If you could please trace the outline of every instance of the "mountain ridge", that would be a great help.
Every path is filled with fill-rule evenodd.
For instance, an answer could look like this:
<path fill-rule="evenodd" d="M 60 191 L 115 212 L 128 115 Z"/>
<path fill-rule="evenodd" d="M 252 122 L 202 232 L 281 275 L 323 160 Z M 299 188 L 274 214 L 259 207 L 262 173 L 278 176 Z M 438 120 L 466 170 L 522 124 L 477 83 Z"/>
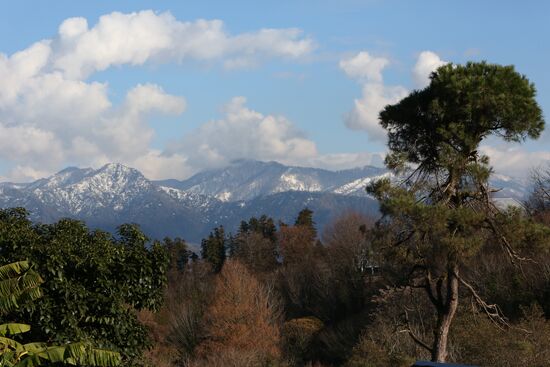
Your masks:
<path fill-rule="evenodd" d="M 201 172 L 185 180 L 148 180 L 139 170 L 117 163 L 109 163 L 97 169 L 89 168 L 68 167 L 51 176 L 28 183 L 17 184 L 8 182 L 0 183 L 0 208 L 22 206 L 30 211 L 32 220 L 49 223 L 67 217 L 85 221 L 90 227 L 114 231 L 119 224 L 130 222 L 139 224 L 148 235 L 154 238 L 181 236 L 191 242 L 198 243 L 214 226 L 223 225 L 230 231 L 235 231 L 240 221 L 264 214 L 288 223 L 306 206 L 313 210 L 320 230 L 337 215 L 344 211 L 352 210 L 369 215 L 377 215 L 378 203 L 366 193 L 365 186 L 373 180 L 390 175 L 386 169 L 369 166 L 337 171 L 284 165 L 280 163 L 240 160 L 222 168 Z M 507 185 L 507 191 L 500 196 L 512 195 L 516 200 L 527 189 L 522 183 L 506 176 L 499 176 L 496 181 Z"/>

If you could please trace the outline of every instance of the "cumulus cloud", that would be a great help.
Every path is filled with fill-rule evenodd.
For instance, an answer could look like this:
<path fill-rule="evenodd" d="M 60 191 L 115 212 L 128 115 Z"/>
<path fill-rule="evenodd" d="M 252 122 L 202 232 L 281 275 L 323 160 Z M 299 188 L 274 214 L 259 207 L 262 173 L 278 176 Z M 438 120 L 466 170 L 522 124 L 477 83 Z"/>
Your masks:
<path fill-rule="evenodd" d="M 388 59 L 381 57 L 373 57 L 367 52 L 363 51 L 350 58 L 341 60 L 339 64 L 340 68 L 351 78 L 374 82 L 381 83 L 383 79 L 382 75 L 382 71 L 389 63 Z"/>
<path fill-rule="evenodd" d="M 27 166 L 18 166 L 9 171 L 9 176 L 0 176 L 0 180 L 3 182 L 7 181 L 14 182 L 28 182 L 36 180 L 45 177 L 51 173 L 48 171 L 42 170 Z"/>
<path fill-rule="evenodd" d="M 210 168 L 224 166 L 234 159 L 245 158 L 251 158 L 261 160 L 274 160 L 291 164 L 303 163 L 309 159 L 317 156 L 317 149 L 315 143 L 304 136 L 289 120 L 282 116 L 266 115 L 246 107 L 246 97 L 236 97 L 223 107 L 223 118 L 205 123 L 195 130 L 185 136 L 180 142 L 169 149 L 170 154 L 178 154 L 187 158 L 186 164 L 194 171 L 203 168 Z"/>
<path fill-rule="evenodd" d="M 192 22 L 178 21 L 170 12 L 158 13 L 149 10 L 126 14 L 115 12 L 102 16 L 94 27 L 89 28 L 85 18 L 69 18 L 60 25 L 57 39 L 53 44 L 54 54 L 52 67 L 63 72 L 68 78 L 83 78 L 95 71 L 104 70 L 114 65 L 130 64 L 139 65 L 149 62 L 157 62 L 193 60 L 221 60 L 228 68 L 247 67 L 266 57 L 300 58 L 310 53 L 314 47 L 314 42 L 309 38 L 303 36 L 301 30 L 293 28 L 287 29 L 262 29 L 254 32 L 232 35 L 225 31 L 223 22 L 219 20 L 199 20 Z"/>
<path fill-rule="evenodd" d="M 110 101 L 108 83 L 92 82 L 86 79 L 94 73 L 115 66 L 151 63 L 178 62 L 189 60 L 216 62 L 227 67 L 243 67 L 258 63 L 267 58 L 299 59 L 313 51 L 314 43 L 297 29 L 267 29 L 232 35 L 225 30 L 223 22 L 216 20 L 179 21 L 167 12 L 142 11 L 126 14 L 116 12 L 102 16 L 95 25 L 90 26 L 85 18 L 71 18 L 62 22 L 55 37 L 37 42 L 29 47 L 11 55 L 0 54 L 0 152 L 0 158 L 10 163 L 13 168 L 6 178 L 16 180 L 33 179 L 40 175 L 53 172 L 69 164 L 97 166 L 112 161 L 134 165 L 149 172 L 153 179 L 175 171 L 181 175 L 188 174 L 186 163 L 188 158 L 177 154 L 169 156 L 150 147 L 155 131 L 149 124 L 150 116 L 156 114 L 179 115 L 186 109 L 185 98 L 166 93 L 159 85 L 141 84 L 130 89 L 122 103 L 115 105 Z M 265 150 L 289 149 L 288 154 L 297 154 L 301 147 L 283 148 L 273 141 L 271 147 L 266 141 Z M 261 125 L 264 133 L 271 133 L 269 121 Z M 216 148 L 210 146 L 211 154 L 215 154 Z M 293 142 L 283 141 L 290 147 Z"/>
<path fill-rule="evenodd" d="M 365 130 L 370 140 L 386 141 L 386 131 L 380 125 L 378 119 L 379 113 L 386 105 L 395 103 L 405 97 L 408 93 L 407 89 L 401 86 L 389 86 L 379 83 L 366 83 L 362 89 L 362 98 L 354 100 L 354 108 L 345 117 L 346 126 L 354 130 Z"/>
<path fill-rule="evenodd" d="M 347 127 L 354 130 L 362 130 L 366 131 L 370 140 L 379 141 L 385 141 L 387 136 L 386 132 L 379 124 L 379 113 L 386 105 L 395 103 L 409 94 L 408 89 L 400 85 L 389 86 L 384 83 L 383 76 L 383 71 L 391 63 L 388 59 L 381 57 L 375 57 L 363 50 L 353 57 L 341 60 L 339 65 L 348 77 L 355 79 L 362 85 L 362 97 L 354 100 L 354 108 L 344 116 L 344 121 Z M 418 87 L 424 86 L 428 83 L 430 73 L 447 62 L 441 60 L 438 55 L 430 51 L 421 52 L 413 69 L 413 78 Z"/>
<path fill-rule="evenodd" d="M 362 130 L 366 131 L 370 140 L 375 140 L 384 141 L 386 137 L 386 131 L 379 125 L 378 118 L 379 112 L 387 105 L 398 101 L 408 94 L 406 88 L 399 86 L 388 86 L 384 84 L 382 72 L 386 66 L 390 63 L 388 59 L 381 57 L 373 57 L 367 52 L 363 51 L 352 57 L 340 61 L 339 66 L 349 77 L 355 79 L 362 84 L 362 97 L 354 100 L 354 109 L 345 115 L 345 123 L 348 128 L 355 130 Z"/>
<path fill-rule="evenodd" d="M 423 88 L 429 84 L 429 78 L 432 72 L 436 70 L 439 67 L 448 63 L 447 61 L 443 61 L 437 54 L 431 51 L 424 51 L 419 54 L 416 64 L 413 69 L 412 73 L 413 79 L 417 88 Z"/>
<path fill-rule="evenodd" d="M 169 178 L 180 179 L 184 179 L 189 177 L 196 172 L 187 164 L 188 158 L 178 153 L 167 154 L 157 149 L 151 149 L 144 155 L 140 156 L 131 163 L 131 166 L 137 168 L 143 173 L 145 177 L 152 179 L 164 179 Z"/>
<path fill-rule="evenodd" d="M 132 114 L 138 114 L 156 111 L 168 114 L 180 114 L 185 110 L 186 104 L 184 99 L 176 96 L 166 94 L 159 86 L 152 84 L 147 84 L 143 85 L 139 85 L 131 90 L 128 94 L 126 98 L 125 108 Z"/>

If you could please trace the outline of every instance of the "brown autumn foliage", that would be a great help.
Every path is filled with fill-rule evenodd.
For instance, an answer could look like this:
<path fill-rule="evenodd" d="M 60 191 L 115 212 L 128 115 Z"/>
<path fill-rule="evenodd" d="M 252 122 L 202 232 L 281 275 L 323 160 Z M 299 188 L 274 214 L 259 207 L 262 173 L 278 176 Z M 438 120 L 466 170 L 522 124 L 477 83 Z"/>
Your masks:
<path fill-rule="evenodd" d="M 316 244 L 310 228 L 303 226 L 287 226 L 280 229 L 278 236 L 279 247 L 284 261 L 277 274 L 278 278 L 278 289 L 285 302 L 285 316 L 290 319 L 306 316 L 315 316 L 322 320 L 326 319 L 326 300 L 330 291 L 330 286 L 328 277 L 329 271 L 327 262 L 323 255 L 323 248 Z"/>
<path fill-rule="evenodd" d="M 515 367 L 526 366 L 541 367 L 550 365 L 550 321 L 545 318 L 541 308 L 537 304 L 522 308 L 522 317 L 510 321 L 506 328 L 492 322 L 472 304 L 459 307 L 456 322 L 451 329 L 449 351 L 449 362 L 488 367 Z M 346 364 L 347 367 L 380 367 L 387 366 L 408 367 L 417 359 L 429 360 L 429 353 L 421 348 L 410 338 L 408 330 L 412 330 L 419 339 L 427 340 L 430 336 L 432 320 L 419 290 L 404 288 L 399 290 L 386 289 L 378 299 L 379 305 L 363 335 Z M 404 299 L 407 303 L 407 307 L 402 307 Z"/>
<path fill-rule="evenodd" d="M 210 365 L 214 365 L 213 357 L 234 358 L 230 356 L 247 356 L 251 360 L 244 365 L 261 366 L 280 358 L 280 319 L 281 315 L 280 302 L 271 289 L 263 285 L 250 274 L 246 267 L 237 261 L 231 260 L 226 263 L 215 281 L 215 285 L 213 299 L 204 316 L 204 341 L 198 345 L 196 352 L 198 366 L 205 361 L 210 361 Z"/>
<path fill-rule="evenodd" d="M 461 314 L 453 328 L 452 337 L 453 343 L 452 347 L 454 360 L 481 366 L 516 367 L 524 366 L 537 367 L 550 366 L 550 320 L 545 319 L 540 307 L 536 305 L 522 308 L 523 315 L 520 319 L 512 323 L 506 328 L 500 328 L 490 321 L 485 315 L 466 311 Z"/>
<path fill-rule="evenodd" d="M 520 271 L 518 271 L 518 264 L 512 264 L 505 255 L 495 250 L 496 245 L 492 244 L 483 249 L 483 255 L 476 258 L 468 265 L 467 276 L 475 286 L 479 293 L 483 295 L 489 302 L 498 304 L 504 315 L 510 319 L 516 320 L 523 315 L 523 309 L 533 304 L 537 304 L 541 306 L 548 317 L 550 317 L 550 251 L 527 251 L 522 255 L 529 258 L 537 261 L 525 261 L 521 263 Z"/>
<path fill-rule="evenodd" d="M 254 232 L 248 233 L 240 234 L 238 240 L 238 247 L 234 254 L 235 258 L 244 264 L 255 275 L 265 274 L 274 271 L 278 265 L 277 258 L 276 244 L 271 239 L 264 237 L 262 233 Z"/>
<path fill-rule="evenodd" d="M 166 295 L 165 308 L 168 315 L 167 321 L 170 325 L 170 330 L 167 338 L 169 343 L 174 346 L 177 351 L 177 360 L 180 364 L 185 363 L 194 356 L 195 349 L 202 340 L 205 332 L 203 322 L 203 317 L 206 310 L 212 299 L 213 295 L 211 291 L 214 283 L 214 276 L 211 272 L 211 267 L 209 263 L 203 262 L 190 263 L 187 270 L 176 277 L 174 282 L 169 282 L 169 288 Z"/>
<path fill-rule="evenodd" d="M 138 320 L 149 329 L 149 333 L 154 347 L 146 351 L 144 355 L 146 360 L 146 365 L 150 365 L 158 367 L 168 367 L 173 366 L 175 361 L 176 361 L 178 352 L 174 345 L 167 340 L 170 330 L 170 324 L 164 320 L 167 315 L 167 310 L 164 308 L 156 314 L 148 310 L 143 310 L 138 313 Z"/>
<path fill-rule="evenodd" d="M 277 238 L 279 245 L 279 249 L 282 256 L 284 265 L 293 264 L 298 264 L 309 258 L 313 255 L 315 248 L 315 241 L 314 232 L 309 228 L 305 226 L 282 226 L 277 234 Z"/>
<path fill-rule="evenodd" d="M 267 367 L 278 366 L 287 366 L 276 362 L 266 361 L 263 355 L 252 350 L 251 351 L 247 351 L 231 349 L 226 348 L 226 349 L 219 351 L 215 354 L 206 356 L 202 359 L 193 360 L 189 362 L 188 367 Z"/>
<path fill-rule="evenodd" d="M 423 341 L 430 339 L 434 321 L 422 290 L 409 287 L 394 289 L 385 279 L 385 270 L 373 274 L 371 264 L 378 264 L 370 242 L 368 229 L 373 220 L 354 213 L 345 213 L 324 229 L 322 242 L 315 239 L 307 226 L 283 226 L 277 231 L 275 244 L 254 233 L 240 238 L 242 247 L 228 260 L 219 274 L 213 274 L 202 260 L 192 261 L 181 271 L 171 273 L 164 308 L 157 314 L 142 314 L 139 319 L 149 326 L 156 345 L 149 353 L 150 365 L 161 366 L 211 367 L 225 366 L 234 367 L 347 366 L 351 367 L 386 366 L 409 367 L 414 360 L 430 358 L 429 353 L 413 341 L 409 334 L 409 328 Z M 541 252 L 525 253 L 538 261 L 523 263 L 519 273 L 514 265 L 499 256 L 488 243 L 483 255 L 467 264 L 464 274 L 487 301 L 498 304 L 508 318 L 510 327 L 503 331 L 493 324 L 466 299 L 459 309 L 455 323 L 450 332 L 449 357 L 451 361 L 487 366 L 550 366 L 550 323 L 547 319 L 550 315 L 550 254 Z M 279 250 L 280 257 L 272 257 L 274 251 Z"/>
<path fill-rule="evenodd" d="M 313 340 L 322 329 L 324 325 L 322 321 L 314 317 L 310 316 L 296 319 L 292 319 L 284 323 L 283 328 L 283 340 L 284 352 L 287 359 L 293 362 L 293 365 L 302 364 L 309 358 L 316 356 L 312 356 L 312 344 Z"/>
<path fill-rule="evenodd" d="M 140 312 L 138 316 L 140 321 L 148 327 L 153 343 L 153 347 L 145 353 L 147 366 L 157 366 L 162 367 L 186 365 L 194 353 L 195 347 L 201 342 L 203 330 L 202 319 L 205 310 L 210 301 L 210 292 L 213 282 L 209 264 L 198 261 L 188 263 L 185 270 L 177 272 L 173 269 L 169 269 L 168 286 L 165 292 L 164 306 L 156 313 L 146 312 Z"/>
<path fill-rule="evenodd" d="M 370 321 L 363 331 L 363 335 L 355 347 L 351 356 L 345 365 L 349 367 L 361 367 L 365 366 L 374 367 L 390 366 L 401 367 L 410 367 L 415 359 L 429 360 L 429 354 L 415 343 L 409 335 L 408 329 L 412 330 L 420 339 L 427 339 L 430 335 L 432 319 L 429 306 L 422 294 L 422 290 L 407 288 L 396 289 L 390 287 L 380 290 L 379 295 L 375 297 L 376 307 L 372 313 Z M 411 324 L 405 323 L 407 318 Z"/>
<path fill-rule="evenodd" d="M 313 239 L 307 226 L 284 227 L 277 233 L 283 256 L 283 263 L 278 272 L 278 288 L 285 301 L 285 314 L 287 318 L 287 326 L 294 325 L 289 321 L 306 319 L 312 317 L 322 320 L 323 326 L 308 340 L 307 348 L 298 348 L 293 331 L 285 327 L 283 332 L 287 351 L 291 351 L 292 358 L 298 361 L 317 360 L 337 365 L 346 359 L 358 339 L 368 317 L 367 303 L 371 294 L 376 290 L 372 283 L 369 265 L 371 260 L 370 246 L 364 230 L 369 227 L 372 220 L 359 214 L 349 212 L 339 217 L 324 231 L 322 243 Z"/>
<path fill-rule="evenodd" d="M 354 313 L 365 307 L 368 295 L 375 289 L 372 283 L 375 278 L 370 276 L 374 273 L 372 266 L 376 263 L 370 240 L 365 232 L 375 224 L 373 219 L 354 212 L 349 212 L 340 216 L 326 228 L 323 234 L 323 243 L 329 268 L 335 294 L 333 303 L 341 304 L 340 309 L 344 308 L 343 313 Z"/>

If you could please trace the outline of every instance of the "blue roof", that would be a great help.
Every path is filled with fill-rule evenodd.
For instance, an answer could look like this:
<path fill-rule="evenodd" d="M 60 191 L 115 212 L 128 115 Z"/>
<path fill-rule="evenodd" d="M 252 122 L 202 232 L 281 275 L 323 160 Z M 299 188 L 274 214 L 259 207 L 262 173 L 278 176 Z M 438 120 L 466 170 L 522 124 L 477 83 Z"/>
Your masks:
<path fill-rule="evenodd" d="M 411 367 L 479 367 L 477 366 L 460 364 L 444 363 L 433 362 L 427 361 L 418 361 Z"/>

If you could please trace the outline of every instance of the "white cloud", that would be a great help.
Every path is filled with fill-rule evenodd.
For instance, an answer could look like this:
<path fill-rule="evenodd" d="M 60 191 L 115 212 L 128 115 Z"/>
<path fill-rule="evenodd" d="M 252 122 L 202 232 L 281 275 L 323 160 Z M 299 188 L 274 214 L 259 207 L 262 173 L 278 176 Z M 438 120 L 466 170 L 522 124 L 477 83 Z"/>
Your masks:
<path fill-rule="evenodd" d="M 291 122 L 282 116 L 266 115 L 250 109 L 246 107 L 246 99 L 242 97 L 234 97 L 223 109 L 224 115 L 222 119 L 210 121 L 202 125 L 197 129 L 184 137 L 181 142 L 169 149 L 170 154 L 178 154 L 187 158 L 187 164 L 194 172 L 200 169 L 224 166 L 234 159 L 247 158 L 262 160 L 274 160 L 291 164 L 303 163 L 309 159 L 317 156 L 317 149 L 314 142 L 305 138 L 301 132 L 295 128 Z"/>
<path fill-rule="evenodd" d="M 58 159 L 62 157 L 62 150 L 61 143 L 52 132 L 47 131 L 31 126 L 26 125 L 20 126 L 6 126 L 0 125 L 0 155 L 12 161 L 17 161 L 21 155 L 27 157 L 29 163 L 32 162 L 39 166 L 40 165 L 47 164 L 50 159 Z"/>
<path fill-rule="evenodd" d="M 384 167 L 384 161 L 385 153 L 381 152 L 377 153 L 363 152 L 358 152 L 356 153 L 339 153 L 323 154 L 311 159 L 304 163 L 309 166 L 322 168 L 332 170 L 340 170 L 366 166 L 369 165 L 379 167 Z"/>
<path fill-rule="evenodd" d="M 159 86 L 152 84 L 148 84 L 142 85 L 140 84 L 127 93 L 125 107 L 130 114 L 137 114 L 157 111 L 162 113 L 179 115 L 179 114 L 183 113 L 186 107 L 186 103 L 183 98 L 167 94 Z"/>
<path fill-rule="evenodd" d="M 412 72 L 413 79 L 417 88 L 423 88 L 429 84 L 429 78 L 432 72 L 436 70 L 439 67 L 448 63 L 447 61 L 443 61 L 437 54 L 431 51 L 424 51 L 420 53 Z"/>
<path fill-rule="evenodd" d="M 7 181 L 16 182 L 29 182 L 48 176 L 51 172 L 33 168 L 28 166 L 17 166 L 10 170 L 8 177 L 0 176 L 0 180 L 3 182 Z"/>
<path fill-rule="evenodd" d="M 490 157 L 490 163 L 498 173 L 515 177 L 528 177 L 533 169 L 550 163 L 550 151 L 529 151 L 517 144 L 503 144 L 499 145 L 484 145 L 480 147 L 480 151 Z"/>
<path fill-rule="evenodd" d="M 264 161 L 277 161 L 284 164 L 322 168 L 334 170 L 370 165 L 383 166 L 384 153 L 345 153 L 319 154 L 315 143 L 303 135 L 289 120 L 282 116 L 266 115 L 247 107 L 245 97 L 235 97 L 223 107 L 223 118 L 205 123 L 184 137 L 164 153 L 157 152 L 136 163 L 136 167 L 141 168 L 152 177 L 174 177 L 175 168 L 183 173 L 178 178 L 185 178 L 205 168 L 215 168 L 225 166 L 235 159 L 248 158 Z"/>
<path fill-rule="evenodd" d="M 117 106 L 110 101 L 108 84 L 85 80 L 94 73 L 115 66 L 192 60 L 213 62 L 232 67 L 244 67 L 257 64 L 268 58 L 301 58 L 313 51 L 314 43 L 297 29 L 266 29 L 233 35 L 224 30 L 223 22 L 216 20 L 179 21 L 167 12 L 142 11 L 126 14 L 116 12 L 101 16 L 97 24 L 90 26 L 85 18 L 69 18 L 60 25 L 56 37 L 40 41 L 25 49 L 8 56 L 0 53 L 0 152 L 0 157 L 14 167 L 8 179 L 18 180 L 56 171 L 69 163 L 84 166 L 115 162 L 136 165 L 156 178 L 164 174 L 174 177 L 188 174 L 187 157 L 175 155 L 168 156 L 151 147 L 155 131 L 148 123 L 151 114 L 179 115 L 186 109 L 186 102 L 183 97 L 171 95 L 155 84 L 138 85 L 128 91 L 123 102 Z M 263 150 L 298 155 L 302 148 L 282 137 L 284 144 L 276 141 L 264 141 Z M 262 133 L 270 135 L 270 118 L 260 124 Z M 216 147 L 201 147 L 209 155 L 216 154 Z"/>
<path fill-rule="evenodd" d="M 379 125 L 379 113 L 386 105 L 396 103 L 408 95 L 408 89 L 402 86 L 389 86 L 384 83 L 383 76 L 383 71 L 390 63 L 388 59 L 380 57 L 374 57 L 364 50 L 353 57 L 339 61 L 339 67 L 349 76 L 362 84 L 362 97 L 354 100 L 354 108 L 344 116 L 344 121 L 347 127 L 354 130 L 362 130 L 366 131 L 370 140 L 385 141 L 387 136 L 386 130 Z M 424 86 L 428 83 L 430 73 L 447 62 L 441 60 L 438 55 L 430 51 L 425 51 L 420 53 L 417 61 L 413 69 L 413 78 L 418 87 Z"/>
<path fill-rule="evenodd" d="M 168 178 L 181 179 L 187 178 L 196 172 L 191 169 L 187 164 L 187 157 L 180 154 L 164 154 L 160 150 L 152 149 L 145 155 L 140 156 L 132 162 L 129 162 L 130 166 L 136 168 L 145 175 L 144 176 L 150 179 L 164 179 Z"/>
<path fill-rule="evenodd" d="M 128 92 L 125 101 L 121 107 L 110 111 L 102 117 L 97 125 L 87 136 L 93 136 L 94 140 L 101 143 L 102 151 L 108 156 L 110 161 L 119 162 L 128 162 L 148 153 L 151 141 L 154 135 L 154 129 L 147 124 L 147 116 L 151 113 L 173 114 L 177 115 L 183 112 L 185 108 L 185 100 L 181 97 L 166 94 L 160 87 L 150 84 L 137 86 Z"/>
<path fill-rule="evenodd" d="M 0 97 L 0 157 L 28 172 L 33 168 L 38 172 L 51 171 L 61 168 L 68 162 L 86 165 L 95 165 L 111 161 L 127 162 L 142 154 L 146 154 L 155 131 L 148 126 L 146 118 L 150 113 L 181 114 L 185 108 L 185 102 L 183 98 L 167 94 L 160 87 L 153 85 L 139 85 L 128 92 L 124 103 L 120 106 L 113 106 L 109 99 L 107 84 L 65 78 L 62 73 L 56 71 L 44 72 L 45 58 L 52 53 L 48 42 L 38 42 L 27 49 L 10 56 L 0 55 L 0 77 L 8 82 Z M 23 176 L 14 171 L 15 178 Z"/>
<path fill-rule="evenodd" d="M 82 18 L 71 18 L 64 21 L 59 28 L 59 34 L 54 46 L 53 69 L 62 71 L 67 77 L 82 79 L 94 72 L 104 70 L 111 66 L 124 64 L 141 65 L 147 62 L 158 62 L 192 60 L 220 60 L 230 68 L 253 66 L 258 60 L 268 57 L 299 58 L 309 54 L 315 46 L 312 40 L 302 36 L 302 31 L 294 28 L 286 29 L 262 29 L 255 32 L 231 35 L 225 31 L 223 22 L 219 20 L 199 20 L 192 22 L 180 22 L 169 13 L 158 13 L 148 10 L 126 14 L 115 12 L 102 16 L 94 27 L 89 28 L 86 20 Z"/>
<path fill-rule="evenodd" d="M 382 71 L 389 63 L 388 59 L 381 57 L 373 57 L 367 52 L 363 51 L 352 57 L 340 61 L 339 65 L 342 70 L 351 78 L 372 82 L 381 83 L 383 79 L 382 75 Z"/>
<path fill-rule="evenodd" d="M 386 105 L 395 103 L 407 95 L 408 90 L 401 86 L 386 86 L 383 81 L 383 77 L 382 73 L 384 68 L 389 65 L 389 59 L 378 57 L 373 57 L 367 52 L 363 51 L 353 57 L 346 59 L 340 61 L 339 66 L 348 76 L 362 83 L 362 98 L 354 100 L 354 108 L 350 112 L 346 114 L 344 119 L 347 127 L 354 130 L 362 130 L 366 131 L 370 140 L 385 141 L 386 136 L 386 132 L 379 124 L 378 117 L 379 113 Z"/>
<path fill-rule="evenodd" d="M 380 126 L 378 118 L 380 112 L 386 105 L 396 103 L 408 94 L 408 90 L 401 86 L 389 86 L 379 83 L 366 83 L 362 89 L 362 98 L 354 100 L 354 109 L 345 116 L 345 122 L 346 126 L 354 130 L 362 130 L 366 131 L 370 140 L 385 141 L 387 135 L 385 129 Z"/>

